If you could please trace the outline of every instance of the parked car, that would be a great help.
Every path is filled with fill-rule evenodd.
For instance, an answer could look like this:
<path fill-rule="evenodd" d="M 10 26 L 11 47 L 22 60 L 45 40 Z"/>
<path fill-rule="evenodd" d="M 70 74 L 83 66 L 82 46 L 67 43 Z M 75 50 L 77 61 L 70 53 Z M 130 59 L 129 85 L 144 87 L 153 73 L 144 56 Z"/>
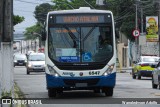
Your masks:
<path fill-rule="evenodd" d="M 26 68 L 27 66 L 27 74 L 30 74 L 30 72 L 44 72 L 45 70 L 45 54 L 43 53 L 32 53 L 28 56 L 28 60 Z"/>
<path fill-rule="evenodd" d="M 159 63 L 155 66 L 153 66 L 151 67 L 156 69 L 152 72 L 152 88 L 156 89 L 159 85 L 159 90 L 160 88 L 160 60 Z"/>
<path fill-rule="evenodd" d="M 17 66 L 26 66 L 27 60 L 27 58 L 25 54 L 14 54 L 13 58 L 14 60 L 14 67 Z"/>
<path fill-rule="evenodd" d="M 140 79 L 142 78 L 140 77 L 152 77 L 152 71 L 155 69 L 150 66 L 155 65 L 158 63 L 159 57 L 153 56 L 141 56 L 138 60 L 137 62 L 133 62 L 135 63 L 132 69 L 132 78 L 135 79 L 136 79 L 137 76 L 139 80 Z"/>

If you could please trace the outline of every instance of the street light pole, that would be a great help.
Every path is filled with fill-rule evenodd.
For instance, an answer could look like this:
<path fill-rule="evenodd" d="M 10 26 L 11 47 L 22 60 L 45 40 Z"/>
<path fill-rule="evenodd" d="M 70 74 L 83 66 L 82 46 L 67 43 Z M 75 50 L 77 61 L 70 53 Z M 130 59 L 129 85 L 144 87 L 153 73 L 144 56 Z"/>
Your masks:
<path fill-rule="evenodd" d="M 20 44 L 21 48 L 21 55 L 22 53 L 22 47 L 23 49 L 22 43 L 22 39 L 20 42 L 21 46 Z"/>
<path fill-rule="evenodd" d="M 135 22 L 135 29 L 139 28 L 138 27 L 138 25 L 137 18 L 138 20 L 137 15 L 137 3 L 136 5 L 136 9 Z"/>
<path fill-rule="evenodd" d="M 143 20 L 143 8 L 141 6 L 141 33 L 143 37 L 143 23 L 144 25 Z"/>
<path fill-rule="evenodd" d="M 34 35 L 38 35 L 39 41 L 39 48 L 41 48 L 42 40 L 41 42 L 42 35 L 38 33 L 34 32 L 31 33 Z"/>
<path fill-rule="evenodd" d="M 0 70 L 1 74 L 0 77 L 1 86 L 0 90 L 2 90 L 2 93 L 0 93 L 2 95 L 3 92 L 3 96 L 0 97 L 13 97 L 14 89 L 13 72 L 13 41 L 13 24 L 13 0 L 0 0 L 0 3 L 3 3 L 0 6 L 3 6 L 0 8 L 4 10 L 3 11 L 1 14 L 3 16 L 1 20 L 0 21 L 2 21 L 3 25 L 2 24 L 3 29 L 3 33 L 2 35 L 0 34 L 2 37 L 1 47 L 2 47 L 0 51 L 0 55 L 1 59 L 0 60 L 4 62 L 0 62 L 2 68 Z M 9 107 L 9 105 L 3 105 L 1 106 L 8 107 Z"/>
<path fill-rule="evenodd" d="M 158 10 L 157 8 L 158 12 L 158 29 L 159 41 L 159 58 L 160 56 L 160 0 L 157 0 L 158 4 Z"/>

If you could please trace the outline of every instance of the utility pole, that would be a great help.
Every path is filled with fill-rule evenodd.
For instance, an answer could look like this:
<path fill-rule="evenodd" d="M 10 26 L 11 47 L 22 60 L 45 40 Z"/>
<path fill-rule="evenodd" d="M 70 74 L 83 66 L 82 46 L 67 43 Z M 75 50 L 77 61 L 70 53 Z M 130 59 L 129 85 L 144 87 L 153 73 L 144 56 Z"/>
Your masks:
<path fill-rule="evenodd" d="M 0 45 L 1 45 L 0 56 L 1 60 L 0 58 L 1 63 L 0 61 L 1 68 L 0 71 L 1 76 L 0 80 L 1 84 L 1 94 L 0 92 L 2 98 L 6 97 L 13 97 L 14 90 L 13 73 L 13 41 L 13 19 L 12 21 L 13 13 L 13 0 L 0 0 L 1 14 L 3 16 L 0 20 L 1 23 L 3 28 L 1 33 L 0 34 L 2 37 L 2 41 Z M 9 107 L 9 105 L 3 105 L 3 107 Z M 3 92 L 3 96 L 2 94 Z"/>
<path fill-rule="evenodd" d="M 20 45 L 21 49 L 20 47 L 21 51 L 21 55 L 22 54 L 22 50 L 23 48 L 22 44 L 22 40 L 20 41 Z"/>
<path fill-rule="evenodd" d="M 158 17 L 158 30 L 159 42 L 159 58 L 160 56 L 160 0 L 154 0 L 154 4 L 158 4 L 158 6 L 156 6 Z"/>
<path fill-rule="evenodd" d="M 141 5 L 141 36 L 143 36 L 143 23 L 144 25 L 143 20 L 143 9 Z"/>
<path fill-rule="evenodd" d="M 135 29 L 138 30 L 138 19 L 137 12 L 138 8 L 137 10 L 138 6 L 137 5 L 137 0 L 135 5 L 136 7 L 135 22 Z M 135 38 L 136 51 L 135 55 L 137 56 L 135 57 L 137 61 L 138 57 L 138 38 L 139 37 Z"/>
<path fill-rule="evenodd" d="M 160 56 L 160 0 L 157 0 L 158 4 L 158 10 L 157 8 L 158 14 L 158 29 L 159 41 L 159 58 Z"/>
<path fill-rule="evenodd" d="M 159 41 L 159 58 L 160 56 L 160 0 L 158 0 L 158 29 Z"/>
<path fill-rule="evenodd" d="M 2 58 L 1 51 L 2 53 L 1 48 L 1 44 L 3 31 L 3 14 L 1 14 L 0 17 L 0 97 L 1 99 L 2 87 L 1 89 L 2 85 Z M 3 13 L 3 2 L 4 1 L 0 0 L 0 13 Z"/>

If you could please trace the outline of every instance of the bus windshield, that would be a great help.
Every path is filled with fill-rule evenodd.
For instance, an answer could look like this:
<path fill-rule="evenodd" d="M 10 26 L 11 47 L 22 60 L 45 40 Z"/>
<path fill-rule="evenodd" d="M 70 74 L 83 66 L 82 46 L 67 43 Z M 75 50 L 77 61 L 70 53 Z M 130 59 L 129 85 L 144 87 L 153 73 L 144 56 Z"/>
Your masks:
<path fill-rule="evenodd" d="M 49 30 L 48 35 L 49 33 L 48 39 L 49 43 L 48 44 L 48 53 L 50 58 L 58 62 L 67 63 L 73 63 L 96 62 L 102 62 L 108 59 L 109 61 L 113 55 L 113 43 L 112 26 L 104 26 L 96 24 L 96 26 L 92 25 L 93 26 L 78 26 L 78 27 L 74 25 L 70 26 L 65 25 L 49 27 Z"/>

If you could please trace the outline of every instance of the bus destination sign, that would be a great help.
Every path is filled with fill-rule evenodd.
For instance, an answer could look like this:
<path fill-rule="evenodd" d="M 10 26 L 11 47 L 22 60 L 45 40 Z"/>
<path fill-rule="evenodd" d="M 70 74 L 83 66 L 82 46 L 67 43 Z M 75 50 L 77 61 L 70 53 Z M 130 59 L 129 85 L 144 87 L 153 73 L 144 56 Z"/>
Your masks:
<path fill-rule="evenodd" d="M 63 16 L 64 15 L 60 16 L 56 16 L 56 23 L 59 24 L 68 23 L 69 24 L 84 23 L 104 23 L 105 21 L 105 15 L 69 15 Z"/>

